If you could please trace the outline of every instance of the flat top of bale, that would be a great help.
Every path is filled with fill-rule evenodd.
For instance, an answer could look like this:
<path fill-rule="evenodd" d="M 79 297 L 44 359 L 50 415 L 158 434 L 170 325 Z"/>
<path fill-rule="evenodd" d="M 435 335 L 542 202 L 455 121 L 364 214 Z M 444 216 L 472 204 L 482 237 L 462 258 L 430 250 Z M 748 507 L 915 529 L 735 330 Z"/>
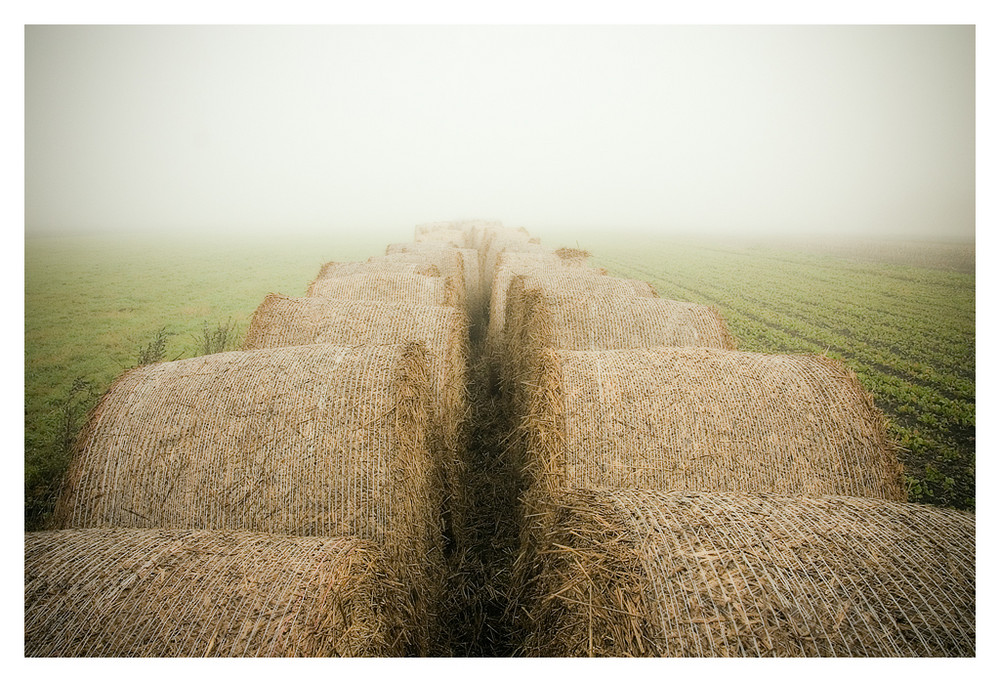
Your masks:
<path fill-rule="evenodd" d="M 547 536 L 546 570 L 539 582 L 541 602 L 534 604 L 535 633 L 528 639 L 539 655 L 770 656 L 975 656 L 975 516 L 955 510 L 850 497 L 791 497 L 618 490 L 605 493 L 577 491 L 557 497 Z"/>
<path fill-rule="evenodd" d="M 389 581 L 381 554 L 374 545 L 352 538 L 308 538 L 242 533 L 148 529 L 86 529 L 25 534 L 25 656 L 121 656 L 134 657 L 247 656 L 402 656 L 400 610 L 403 598 Z"/>
<path fill-rule="evenodd" d="M 529 432 L 538 434 L 535 470 L 545 462 L 546 473 L 537 480 L 562 487 L 605 488 L 632 487 L 658 489 L 855 495 L 905 501 L 902 472 L 894 443 L 888 439 L 885 418 L 844 363 L 819 356 L 774 355 L 702 348 L 657 348 L 603 351 L 544 351 L 540 354 L 532 414 L 537 423 L 527 422 Z"/>

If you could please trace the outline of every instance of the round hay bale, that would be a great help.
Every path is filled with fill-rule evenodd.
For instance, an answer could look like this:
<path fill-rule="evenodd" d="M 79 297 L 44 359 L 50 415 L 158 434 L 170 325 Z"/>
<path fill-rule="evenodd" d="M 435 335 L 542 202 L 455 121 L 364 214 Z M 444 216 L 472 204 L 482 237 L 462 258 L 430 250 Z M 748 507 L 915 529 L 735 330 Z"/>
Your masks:
<path fill-rule="evenodd" d="M 459 286 L 453 278 L 424 276 L 417 274 L 383 272 L 379 273 L 369 272 L 315 280 L 309 287 L 307 295 L 313 297 L 344 300 L 359 300 L 404 303 L 423 305 L 448 305 L 461 308 L 464 304 Z"/>
<path fill-rule="evenodd" d="M 555 500 L 539 558 L 542 566 L 529 603 L 524 653 L 535 656 L 691 656 L 699 657 L 844 656 L 975 656 L 975 517 L 970 512 L 852 497 L 784 497 L 629 490 L 608 492 L 578 491 L 564 493 Z"/>
<path fill-rule="evenodd" d="M 25 534 L 25 657 L 127 657 L 398 656 L 406 653 L 400 607 L 405 595 L 394 585 L 376 546 L 354 538 L 310 538 L 197 530 L 89 529 L 34 532 Z"/>
<path fill-rule="evenodd" d="M 525 467 L 533 486 L 549 491 L 565 488 L 636 488 L 722 492 L 852 495 L 905 502 L 902 471 L 894 443 L 888 439 L 885 418 L 848 368 L 840 362 L 820 356 L 775 355 L 702 348 L 657 348 L 584 352 L 542 349 L 527 384 L 530 388 L 523 426 L 527 447 Z"/>
<path fill-rule="evenodd" d="M 504 330 L 506 326 L 507 298 L 510 287 L 515 277 L 521 277 L 523 288 L 541 289 L 544 293 L 557 292 L 591 296 L 601 294 L 628 298 L 657 296 L 656 292 L 647 282 L 606 276 L 583 264 L 561 259 L 551 254 L 508 253 L 502 255 L 492 280 L 487 338 L 490 349 L 503 344 Z"/>
<path fill-rule="evenodd" d="M 119 377 L 99 403 L 78 438 L 64 488 L 53 515 L 56 527 L 129 527 L 231 530 L 314 536 L 355 536 L 378 543 L 420 595 L 421 622 L 428 622 L 438 595 L 444 558 L 441 517 L 444 501 L 444 474 L 427 441 L 432 417 L 427 352 L 420 344 L 343 347 L 323 344 L 217 354 L 136 368 Z"/>
<path fill-rule="evenodd" d="M 429 353 L 429 370 L 433 397 L 433 417 L 434 448 L 444 466 L 447 480 L 446 527 L 451 539 L 460 540 L 456 536 L 463 527 L 461 512 L 467 504 L 464 488 L 459 483 L 463 477 L 467 436 L 469 337 L 467 316 L 455 307 L 308 298 L 293 298 L 270 293 L 255 312 L 251 320 L 244 344 L 244 350 L 320 344 L 344 346 L 377 345 L 417 342 L 425 344 Z"/>

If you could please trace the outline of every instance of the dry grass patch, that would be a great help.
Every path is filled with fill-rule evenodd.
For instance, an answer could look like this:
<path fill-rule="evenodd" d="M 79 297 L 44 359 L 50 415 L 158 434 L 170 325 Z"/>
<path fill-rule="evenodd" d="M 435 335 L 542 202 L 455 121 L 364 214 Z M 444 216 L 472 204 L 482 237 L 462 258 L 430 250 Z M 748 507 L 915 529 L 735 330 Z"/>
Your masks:
<path fill-rule="evenodd" d="M 514 279 L 520 277 L 522 288 L 539 289 L 546 293 L 561 293 L 587 297 L 600 295 L 630 298 L 641 297 L 656 297 L 656 292 L 647 282 L 606 276 L 581 262 L 564 260 L 549 253 L 503 253 L 493 275 L 489 312 L 488 345 L 492 352 L 501 344 L 505 331 L 509 291 Z"/>

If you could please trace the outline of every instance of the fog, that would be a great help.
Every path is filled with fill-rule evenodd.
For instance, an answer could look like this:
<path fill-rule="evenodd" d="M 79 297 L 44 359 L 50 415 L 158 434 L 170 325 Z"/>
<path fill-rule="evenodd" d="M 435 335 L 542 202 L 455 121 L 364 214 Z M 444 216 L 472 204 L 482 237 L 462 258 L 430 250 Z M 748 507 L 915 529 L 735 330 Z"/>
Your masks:
<path fill-rule="evenodd" d="M 975 230 L 974 30 L 971 26 L 620 27 L 305 27 L 28 26 L 25 33 L 25 234 L 59 231 L 344 232 L 365 230 L 408 231 L 418 222 L 481 217 L 543 231 L 628 229 L 658 232 L 840 234 L 972 238 Z"/>

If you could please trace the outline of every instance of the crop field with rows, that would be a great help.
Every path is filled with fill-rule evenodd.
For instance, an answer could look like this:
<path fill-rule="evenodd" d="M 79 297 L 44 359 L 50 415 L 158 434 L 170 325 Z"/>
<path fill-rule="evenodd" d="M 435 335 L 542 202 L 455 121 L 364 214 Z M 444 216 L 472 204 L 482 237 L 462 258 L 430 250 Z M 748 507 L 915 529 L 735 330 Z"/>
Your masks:
<path fill-rule="evenodd" d="M 634 237 L 625 239 L 593 238 L 579 244 L 593 252 L 591 262 L 615 275 L 649 280 L 663 297 L 717 306 L 743 350 L 773 353 L 823 353 L 844 359 L 890 419 L 890 430 L 903 447 L 910 500 L 965 509 L 975 508 L 975 284 L 973 247 L 938 244 L 863 244 L 851 250 L 805 244 L 767 245 Z M 35 527 L 47 513 L 68 457 L 68 445 L 87 412 L 119 373 L 138 364 L 138 353 L 165 329 L 164 359 L 198 356 L 204 326 L 231 322 L 240 333 L 263 296 L 272 291 L 298 296 L 324 260 L 356 260 L 383 253 L 385 243 L 408 235 L 374 234 L 343 241 L 320 236 L 272 241 L 198 238 L 89 236 L 27 239 L 25 253 L 25 509 L 27 527 Z M 575 238 L 544 234 L 546 244 L 574 246 Z"/>
<path fill-rule="evenodd" d="M 650 281 L 661 297 L 714 305 L 726 320 L 741 350 L 771 353 L 818 353 L 841 359 L 856 373 L 890 421 L 890 431 L 901 445 L 910 501 L 967 509 L 975 509 L 975 271 L 973 245 L 897 242 L 860 243 L 850 248 L 828 244 L 688 240 L 650 237 L 615 241 L 598 237 L 579 244 L 593 252 L 592 264 L 604 267 L 613 275 Z"/>

